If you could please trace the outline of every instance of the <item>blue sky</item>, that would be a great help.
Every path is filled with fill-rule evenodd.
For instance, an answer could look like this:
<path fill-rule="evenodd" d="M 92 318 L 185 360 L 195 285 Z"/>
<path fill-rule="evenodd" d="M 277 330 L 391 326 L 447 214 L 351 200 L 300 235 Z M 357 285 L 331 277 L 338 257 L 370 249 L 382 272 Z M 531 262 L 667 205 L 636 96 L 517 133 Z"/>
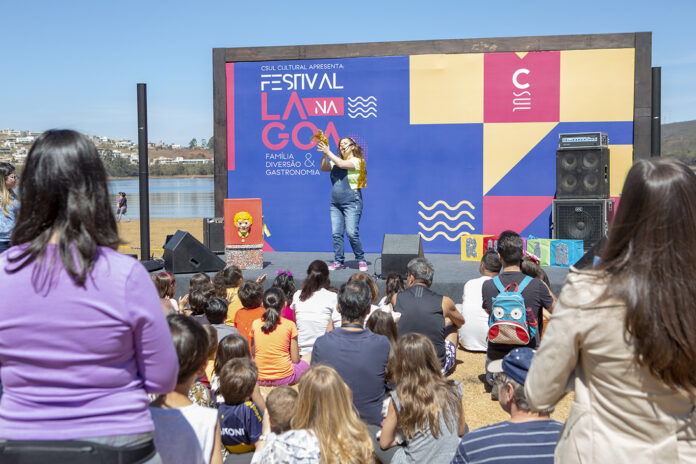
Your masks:
<path fill-rule="evenodd" d="M 209 138 L 213 133 L 212 70 L 212 48 L 337 43 L 651 31 L 653 35 L 653 66 L 662 66 L 662 107 L 663 123 L 696 119 L 696 0 L 652 2 L 638 0 L 569 2 L 565 1 L 430 1 L 356 0 L 349 2 L 259 1 L 183 1 L 139 0 L 103 1 L 5 0 L 1 3 L 0 44 L 0 127 L 40 131 L 54 127 L 69 127 L 89 134 L 137 140 L 136 83 L 145 82 L 148 86 L 149 140 L 187 144 L 191 138 Z"/>

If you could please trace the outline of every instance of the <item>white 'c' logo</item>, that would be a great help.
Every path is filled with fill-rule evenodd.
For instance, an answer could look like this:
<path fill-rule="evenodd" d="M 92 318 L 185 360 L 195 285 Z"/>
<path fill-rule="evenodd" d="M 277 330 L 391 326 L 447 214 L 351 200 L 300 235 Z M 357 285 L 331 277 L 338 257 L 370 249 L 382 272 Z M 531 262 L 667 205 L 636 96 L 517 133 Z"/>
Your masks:
<path fill-rule="evenodd" d="M 523 68 L 516 70 L 512 77 L 512 81 L 514 86 L 520 89 L 525 89 L 529 87 L 530 85 L 531 84 L 527 83 L 522 84 L 518 82 L 518 76 L 521 74 L 528 74 L 531 72 L 527 69 Z"/>

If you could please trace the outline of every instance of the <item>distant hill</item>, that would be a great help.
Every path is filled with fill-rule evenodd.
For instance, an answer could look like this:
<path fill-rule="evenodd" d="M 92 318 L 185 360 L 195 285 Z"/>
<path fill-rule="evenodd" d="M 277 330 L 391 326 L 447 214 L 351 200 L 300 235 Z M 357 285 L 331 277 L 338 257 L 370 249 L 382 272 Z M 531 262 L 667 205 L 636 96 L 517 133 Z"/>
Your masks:
<path fill-rule="evenodd" d="M 662 125 L 661 138 L 661 155 L 664 157 L 672 157 L 677 158 L 691 165 L 696 165 L 696 120 L 665 124 Z"/>

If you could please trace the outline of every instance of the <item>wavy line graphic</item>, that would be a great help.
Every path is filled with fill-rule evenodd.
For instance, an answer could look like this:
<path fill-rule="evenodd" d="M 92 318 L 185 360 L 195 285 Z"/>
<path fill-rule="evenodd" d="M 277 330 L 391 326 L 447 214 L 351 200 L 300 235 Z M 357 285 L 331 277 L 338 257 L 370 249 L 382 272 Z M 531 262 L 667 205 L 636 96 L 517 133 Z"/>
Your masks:
<path fill-rule="evenodd" d="M 367 113 L 373 112 L 377 112 L 377 108 L 376 107 L 374 108 L 364 108 L 366 109 L 361 108 L 351 109 L 349 107 L 348 112 L 353 114 L 360 113 L 366 114 Z"/>
<path fill-rule="evenodd" d="M 348 97 L 347 98 L 349 102 L 354 103 L 358 101 L 367 102 L 371 101 L 375 101 L 377 100 L 375 96 L 370 96 L 366 98 L 364 98 L 359 96 L 354 98 Z"/>
<path fill-rule="evenodd" d="M 444 232 L 440 231 L 439 231 L 432 235 L 433 236 L 428 237 L 420 231 L 419 234 L 425 241 L 432 241 L 437 237 L 441 235 L 447 239 L 449 241 L 454 242 L 458 240 L 463 236 L 471 235 L 467 232 L 462 232 L 456 236 L 455 237 L 451 237 Z"/>
<path fill-rule="evenodd" d="M 355 108 L 359 107 L 364 108 L 377 108 L 377 102 L 365 103 L 356 102 L 358 103 L 352 103 L 348 102 L 348 108 Z"/>
<path fill-rule="evenodd" d="M 377 109 L 363 110 L 357 109 L 359 110 L 349 110 L 348 113 L 351 114 L 362 114 L 377 113 Z"/>
<path fill-rule="evenodd" d="M 352 115 L 354 114 L 349 114 L 349 117 L 354 119 L 355 118 L 360 117 L 365 118 L 369 118 L 370 116 L 374 116 L 376 119 L 377 115 L 375 113 L 371 113 L 367 115 L 359 114 Z"/>
<path fill-rule="evenodd" d="M 449 210 L 453 211 L 459 208 L 462 204 L 466 204 L 468 206 L 472 209 L 475 209 L 475 206 L 470 202 L 466 200 L 463 200 L 453 207 L 446 202 L 442 200 L 438 200 L 430 206 L 425 205 L 423 202 L 419 201 L 418 204 L 423 208 L 429 211 L 433 209 L 440 204 L 444 205 Z"/>
<path fill-rule="evenodd" d="M 423 229 L 427 231 L 431 231 L 440 225 L 452 232 L 456 231 L 463 226 L 467 226 L 472 231 L 476 228 L 468 222 L 463 221 L 458 224 L 454 227 L 451 227 L 443 221 L 439 221 L 434 224 L 430 227 L 425 226 L 422 222 L 418 222 L 418 225 Z"/>
<path fill-rule="evenodd" d="M 452 221 L 456 220 L 463 215 L 468 215 L 470 219 L 474 220 L 475 218 L 471 212 L 467 211 L 460 211 L 457 215 L 453 217 L 448 215 L 445 211 L 437 211 L 431 216 L 427 216 L 422 212 L 418 210 L 418 214 L 424 219 L 427 220 L 431 220 L 440 215 L 444 215 L 447 219 Z"/>

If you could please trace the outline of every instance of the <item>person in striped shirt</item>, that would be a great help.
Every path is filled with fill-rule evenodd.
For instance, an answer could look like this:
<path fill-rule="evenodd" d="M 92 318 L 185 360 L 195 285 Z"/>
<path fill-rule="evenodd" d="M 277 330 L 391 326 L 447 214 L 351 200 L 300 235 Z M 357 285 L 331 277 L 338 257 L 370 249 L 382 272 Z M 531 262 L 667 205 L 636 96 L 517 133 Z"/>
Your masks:
<path fill-rule="evenodd" d="M 554 450 L 562 427 L 561 423 L 550 419 L 550 410 L 535 412 L 529 409 L 524 390 L 524 383 L 535 351 L 525 346 L 511 351 L 502 360 L 492 361 L 487 369 L 494 373 L 499 392 L 499 404 L 510 416 L 509 420 L 481 428 L 464 435 L 450 464 L 476 463 L 497 464 L 509 463 L 522 464 L 526 463 L 543 464 L 554 464 Z"/>

